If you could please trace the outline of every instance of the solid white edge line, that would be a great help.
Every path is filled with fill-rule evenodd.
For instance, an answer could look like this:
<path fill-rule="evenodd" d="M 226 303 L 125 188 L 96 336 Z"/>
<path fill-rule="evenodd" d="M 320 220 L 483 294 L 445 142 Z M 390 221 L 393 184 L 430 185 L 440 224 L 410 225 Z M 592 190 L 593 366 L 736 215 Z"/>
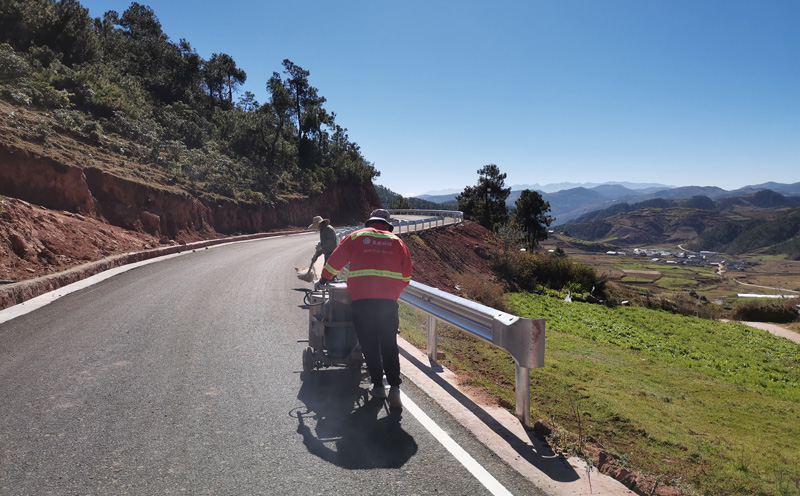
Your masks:
<path fill-rule="evenodd" d="M 192 253 L 200 249 L 212 249 L 232 244 L 259 241 L 287 236 L 301 235 L 306 233 L 291 233 L 272 237 L 227 242 L 201 248 L 197 248 L 144 260 L 106 270 L 70 284 L 40 295 L 13 306 L 0 310 L 0 324 L 34 311 L 62 297 L 90 286 L 117 275 L 142 266 L 166 260 L 175 257 Z"/>
<path fill-rule="evenodd" d="M 90 286 L 117 275 L 128 271 L 138 267 L 175 257 L 189 252 L 181 252 L 120 266 L 98 273 L 76 282 L 61 287 L 0 311 L 0 324 L 34 311 L 62 297 Z"/>
<path fill-rule="evenodd" d="M 481 465 L 459 445 L 420 408 L 405 394 L 401 392 L 403 408 L 416 418 L 468 471 L 488 490 L 494 495 L 498 496 L 513 495 Z"/>

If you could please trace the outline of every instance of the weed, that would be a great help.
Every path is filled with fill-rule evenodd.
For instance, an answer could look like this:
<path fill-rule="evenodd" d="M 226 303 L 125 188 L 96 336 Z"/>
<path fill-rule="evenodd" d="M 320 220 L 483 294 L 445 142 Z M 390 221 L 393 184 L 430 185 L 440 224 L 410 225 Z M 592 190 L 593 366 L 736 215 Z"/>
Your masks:
<path fill-rule="evenodd" d="M 745 451 L 745 447 L 741 445 L 741 449 L 739 458 L 739 462 L 737 468 L 745 473 L 749 472 L 750 468 L 749 460 L 746 456 Z"/>

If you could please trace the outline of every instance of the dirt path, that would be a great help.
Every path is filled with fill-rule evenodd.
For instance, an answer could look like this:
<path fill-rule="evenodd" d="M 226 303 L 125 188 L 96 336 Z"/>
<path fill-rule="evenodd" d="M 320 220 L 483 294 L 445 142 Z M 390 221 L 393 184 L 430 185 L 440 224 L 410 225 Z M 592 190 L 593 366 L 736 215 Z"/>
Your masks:
<path fill-rule="evenodd" d="M 800 294 L 800 292 L 794 290 L 788 289 L 780 288 L 765 286 L 742 282 L 734 278 L 731 279 L 738 284 L 748 286 L 754 287 L 779 291 L 795 293 Z"/>
<path fill-rule="evenodd" d="M 776 324 L 757 322 L 742 321 L 739 323 L 767 331 L 774 335 L 788 339 L 799 344 L 800 344 L 800 333 L 785 328 Z M 723 319 L 724 322 L 734 322 L 726 319 Z"/>

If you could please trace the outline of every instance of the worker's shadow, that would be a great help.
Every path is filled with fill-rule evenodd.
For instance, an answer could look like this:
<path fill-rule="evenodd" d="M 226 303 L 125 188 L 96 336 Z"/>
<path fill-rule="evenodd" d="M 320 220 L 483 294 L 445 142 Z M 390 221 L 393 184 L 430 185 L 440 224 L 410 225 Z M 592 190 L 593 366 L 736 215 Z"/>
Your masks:
<path fill-rule="evenodd" d="M 307 406 L 304 412 L 294 411 L 298 421 L 297 432 L 302 435 L 304 444 L 311 453 L 335 465 L 349 469 L 400 468 L 418 451 L 417 442 L 401 427 L 402 410 L 389 410 L 383 400 L 369 399 L 367 391 L 360 387 L 360 374 L 347 370 L 331 369 L 304 373 L 302 386 L 297 397 Z"/>

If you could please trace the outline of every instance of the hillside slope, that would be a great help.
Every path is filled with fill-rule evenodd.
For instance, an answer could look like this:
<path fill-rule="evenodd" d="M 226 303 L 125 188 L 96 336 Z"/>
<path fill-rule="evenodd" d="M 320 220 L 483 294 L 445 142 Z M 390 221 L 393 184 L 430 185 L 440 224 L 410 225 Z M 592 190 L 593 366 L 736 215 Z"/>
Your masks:
<path fill-rule="evenodd" d="M 573 237 L 588 241 L 598 241 L 626 248 L 683 244 L 696 251 L 706 250 L 737 254 L 763 249 L 772 254 L 784 254 L 791 259 L 797 259 L 800 255 L 797 250 L 800 206 L 800 197 L 787 197 L 773 191 L 763 190 L 755 193 L 717 200 L 702 196 L 682 200 L 655 199 L 633 204 L 621 203 L 609 208 L 583 215 L 574 221 L 560 226 L 563 231 Z"/>
<path fill-rule="evenodd" d="M 0 280 L 16 282 L 60 271 L 114 254 L 231 235 L 305 228 L 313 216 L 323 214 L 339 226 L 362 221 L 370 210 L 381 204 L 371 183 L 330 185 L 324 192 L 310 197 L 288 196 L 271 205 L 237 201 L 195 192 L 190 184 L 171 181 L 157 170 L 126 155 L 126 147 L 135 145 L 115 137 L 100 136 L 100 143 L 87 143 L 74 134 L 62 130 L 53 115 L 47 112 L 0 102 L 0 171 Z"/>
<path fill-rule="evenodd" d="M 308 224 L 308 219 L 322 212 L 335 223 L 344 224 L 363 217 L 380 202 L 371 183 L 333 183 L 320 194 L 309 196 L 292 195 L 278 198 L 274 204 L 263 204 L 232 199 L 201 192 L 192 183 L 172 178 L 151 165 L 142 163 L 130 155 L 129 150 L 137 145 L 117 137 L 100 136 L 97 143 L 88 143 L 62 127 L 51 113 L 16 106 L 0 100 L 0 114 L 9 118 L 0 120 L 0 194 L 52 209 L 63 210 L 97 218 L 126 229 L 149 233 L 160 238 L 182 240 L 212 237 L 218 234 L 248 233 Z"/>
<path fill-rule="evenodd" d="M 403 236 L 411 254 L 413 269 L 412 280 L 455 294 L 460 292 L 456 287 L 462 284 L 465 277 L 480 277 L 490 280 L 495 277 L 489 265 L 489 255 L 491 247 L 488 237 L 490 232 L 478 224 L 469 221 L 461 224 L 428 230 L 409 236 Z"/>

